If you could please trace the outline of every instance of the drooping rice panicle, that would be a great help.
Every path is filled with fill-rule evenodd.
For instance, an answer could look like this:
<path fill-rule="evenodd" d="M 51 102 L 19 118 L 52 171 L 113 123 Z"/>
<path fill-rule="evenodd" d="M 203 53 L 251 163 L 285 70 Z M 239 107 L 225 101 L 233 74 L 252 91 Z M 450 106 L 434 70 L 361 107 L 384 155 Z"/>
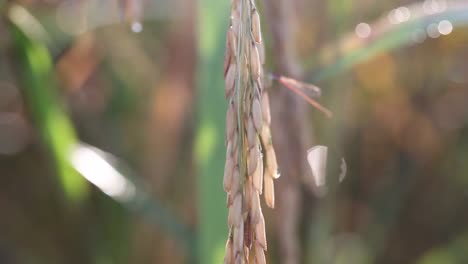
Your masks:
<path fill-rule="evenodd" d="M 226 118 L 226 144 L 227 148 L 224 178 L 224 188 L 228 195 L 227 203 L 229 210 L 228 223 L 230 231 L 226 247 L 225 263 L 249 263 L 249 259 L 256 263 L 266 263 L 265 253 L 267 246 L 265 230 L 265 221 L 260 202 L 260 196 L 263 192 L 267 206 L 274 208 L 274 180 L 278 177 L 275 151 L 273 147 L 270 129 L 271 121 L 268 96 L 267 92 L 263 89 L 264 46 L 262 41 L 260 17 L 253 0 L 231 0 L 231 17 L 230 24 L 227 30 L 224 75 L 226 83 L 225 91 L 228 102 L 228 112 Z M 253 256 L 249 257 L 251 251 Z"/>

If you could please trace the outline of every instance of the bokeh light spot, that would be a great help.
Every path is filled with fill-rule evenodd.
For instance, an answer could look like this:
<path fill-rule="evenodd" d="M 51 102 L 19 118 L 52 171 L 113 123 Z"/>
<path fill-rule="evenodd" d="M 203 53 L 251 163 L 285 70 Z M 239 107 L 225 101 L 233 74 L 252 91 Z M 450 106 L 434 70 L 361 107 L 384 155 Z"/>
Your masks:
<path fill-rule="evenodd" d="M 372 31 L 372 30 L 369 24 L 365 23 L 360 23 L 356 26 L 355 31 L 356 35 L 361 38 L 368 38 L 370 35 Z"/>
<path fill-rule="evenodd" d="M 452 31 L 453 30 L 453 26 L 451 22 L 447 20 L 444 20 L 440 22 L 438 26 L 438 31 L 443 35 L 449 35 Z"/>

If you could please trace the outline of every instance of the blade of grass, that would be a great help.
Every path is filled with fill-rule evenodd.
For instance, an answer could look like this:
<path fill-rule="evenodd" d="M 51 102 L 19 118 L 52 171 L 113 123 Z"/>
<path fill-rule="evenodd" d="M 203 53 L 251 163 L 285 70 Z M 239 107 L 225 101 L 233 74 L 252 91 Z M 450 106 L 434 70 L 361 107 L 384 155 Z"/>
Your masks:
<path fill-rule="evenodd" d="M 91 146 L 83 143 L 80 143 L 74 147 L 69 156 L 74 168 L 78 171 L 88 180 L 104 193 L 122 205 L 128 210 L 136 213 L 146 218 L 151 223 L 159 227 L 175 237 L 188 252 L 191 258 L 194 256 L 193 244 L 193 235 L 188 226 L 184 223 L 170 210 L 144 190 L 144 184 L 138 181 L 131 169 L 123 162 L 113 155 Z"/>
<path fill-rule="evenodd" d="M 43 142 L 50 153 L 63 190 L 66 197 L 69 201 L 78 202 L 87 197 L 87 185 L 85 181 L 71 166 L 68 160 L 68 154 L 71 149 L 77 142 L 77 140 L 74 129 L 68 117 L 58 99 L 57 89 L 52 61 L 49 52 L 43 43 L 39 40 L 27 34 L 31 29 L 30 27 L 25 31 L 24 24 L 18 23 L 18 19 L 10 17 L 11 19 L 10 29 L 19 66 L 18 74 L 23 83 L 24 92 L 29 110 L 40 133 Z"/>
<path fill-rule="evenodd" d="M 77 138 L 72 124 L 60 103 L 54 75 L 52 60 L 48 51 L 39 35 L 29 35 L 21 27 L 29 24 L 15 23 L 15 19 L 11 19 L 11 31 L 17 56 L 21 67 L 19 74 L 24 83 L 24 92 L 30 112 L 41 135 L 42 140 L 50 152 L 64 191 L 67 197 L 73 201 L 82 201 L 88 193 L 85 177 L 90 175 L 80 175 L 77 170 L 77 166 L 72 163 L 71 156 L 77 149 L 84 148 L 93 151 L 97 150 L 79 142 Z M 144 191 L 144 184 L 135 181 L 135 177 L 131 178 L 122 173 L 125 182 L 134 187 L 134 194 L 128 199 L 114 199 L 119 202 L 129 210 L 143 216 L 151 223 L 167 231 L 177 239 L 187 250 L 191 258 L 194 254 L 193 249 L 194 245 L 192 231 L 183 223 L 168 209 Z M 107 164 L 120 173 L 122 170 L 115 167 L 124 167 L 126 172 L 131 171 L 113 156 L 112 160 L 117 164 Z M 94 174 L 98 173 L 96 163 L 88 162 L 87 168 L 96 168 Z M 94 175 L 94 178 L 101 178 L 105 175 Z M 106 154 L 109 158 L 112 155 Z"/>
<path fill-rule="evenodd" d="M 370 24 L 372 34 L 367 38 L 360 38 L 353 32 L 346 35 L 337 43 L 326 45 L 317 53 L 319 57 L 305 68 L 311 68 L 310 81 L 314 83 L 332 78 L 350 69 L 354 66 L 375 57 L 380 54 L 414 43 L 415 34 L 422 33 L 426 34 L 427 29 L 429 25 L 445 20 L 448 20 L 454 27 L 468 25 L 468 1 L 463 1 L 456 4 L 449 5 L 444 9 L 434 13 L 428 13 L 424 8 L 423 3 L 419 3 L 406 7 L 409 11 L 411 15 L 410 19 L 404 22 L 396 24 L 391 24 L 388 18 L 387 13 L 375 22 Z"/>
<path fill-rule="evenodd" d="M 199 0 L 198 5 L 198 16 L 199 20 L 198 29 L 199 64 L 198 97 L 198 126 L 195 145 L 195 156 L 198 167 L 198 216 L 199 220 L 198 237 L 198 263 L 222 263 L 224 255 L 225 235 L 228 231 L 226 223 L 227 212 L 223 187 L 223 175 L 225 156 L 224 143 L 224 120 L 227 107 L 224 99 L 223 63 L 225 43 L 225 31 L 228 25 L 229 9 L 229 1 L 209 0 Z"/>

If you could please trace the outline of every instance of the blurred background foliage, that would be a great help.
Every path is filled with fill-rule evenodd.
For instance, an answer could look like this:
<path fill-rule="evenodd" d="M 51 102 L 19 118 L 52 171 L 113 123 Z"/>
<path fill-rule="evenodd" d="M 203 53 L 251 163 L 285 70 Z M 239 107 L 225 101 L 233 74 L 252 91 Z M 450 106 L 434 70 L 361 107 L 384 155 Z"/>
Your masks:
<path fill-rule="evenodd" d="M 0 263 L 221 263 L 227 234 L 225 199 L 222 183 L 225 156 L 224 135 L 225 104 L 222 69 L 230 1 L 210 0 L 2 0 L 0 4 L 0 247 Z M 299 224 L 294 227 L 298 244 L 294 258 L 285 257 L 289 241 L 281 237 L 278 222 L 291 219 L 278 210 L 266 210 L 269 244 L 268 258 L 270 263 L 414 263 L 419 264 L 468 263 L 468 112 L 468 1 L 428 0 L 421 2 L 405 0 L 384 1 L 368 0 L 290 0 L 281 4 L 291 17 L 288 34 L 296 52 L 292 57 L 304 80 L 321 86 L 323 95 L 320 101 L 335 113 L 331 120 L 312 108 L 297 118 L 309 128 L 313 144 L 325 144 L 348 162 L 348 174 L 346 180 L 320 199 L 308 185 L 306 175 L 295 192 L 300 198 Z M 273 32 L 280 27 L 271 19 L 262 19 L 266 37 L 268 71 L 282 70 Z M 113 192 L 101 180 L 106 173 L 123 182 L 121 192 Z M 269 1 L 259 2 L 262 15 L 268 10 Z M 99 155 L 76 160 L 86 150 Z M 282 171 L 278 186 L 287 181 L 288 171 Z M 284 127 L 292 137 L 298 132 Z M 283 127 L 277 124 L 272 137 Z M 306 159 L 306 153 L 295 153 L 299 157 Z"/>

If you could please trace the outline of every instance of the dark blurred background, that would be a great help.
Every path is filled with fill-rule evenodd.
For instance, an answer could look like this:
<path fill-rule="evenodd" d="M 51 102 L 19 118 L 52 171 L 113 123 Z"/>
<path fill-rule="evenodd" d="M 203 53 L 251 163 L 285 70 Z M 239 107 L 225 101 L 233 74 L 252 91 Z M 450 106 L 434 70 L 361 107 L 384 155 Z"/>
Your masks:
<path fill-rule="evenodd" d="M 226 107 L 222 69 L 230 0 L 0 0 L 0 264 L 35 263 L 222 263 L 227 235 L 227 212 L 222 182 L 225 155 L 224 122 Z M 323 96 L 318 100 L 334 112 L 333 118 L 328 118 L 279 86 L 272 85 L 273 139 L 278 155 L 282 177 L 277 181 L 279 207 L 274 210 L 265 209 L 269 245 L 267 254 L 269 263 L 334 263 L 338 264 L 395 263 L 437 264 L 468 263 L 468 22 L 468 1 L 428 0 L 422 2 L 402 0 L 387 1 L 367 0 L 273 0 L 258 2 L 266 41 L 267 72 L 289 75 L 321 87 Z M 308 148 L 321 143 L 347 162 L 347 176 L 341 184 L 330 186 L 328 194 L 318 197 L 307 168 L 302 170 L 280 165 L 291 157 L 305 163 Z M 308 137 L 307 144 L 295 146 L 297 137 Z M 291 129 L 288 122 L 297 122 L 302 129 Z"/>

